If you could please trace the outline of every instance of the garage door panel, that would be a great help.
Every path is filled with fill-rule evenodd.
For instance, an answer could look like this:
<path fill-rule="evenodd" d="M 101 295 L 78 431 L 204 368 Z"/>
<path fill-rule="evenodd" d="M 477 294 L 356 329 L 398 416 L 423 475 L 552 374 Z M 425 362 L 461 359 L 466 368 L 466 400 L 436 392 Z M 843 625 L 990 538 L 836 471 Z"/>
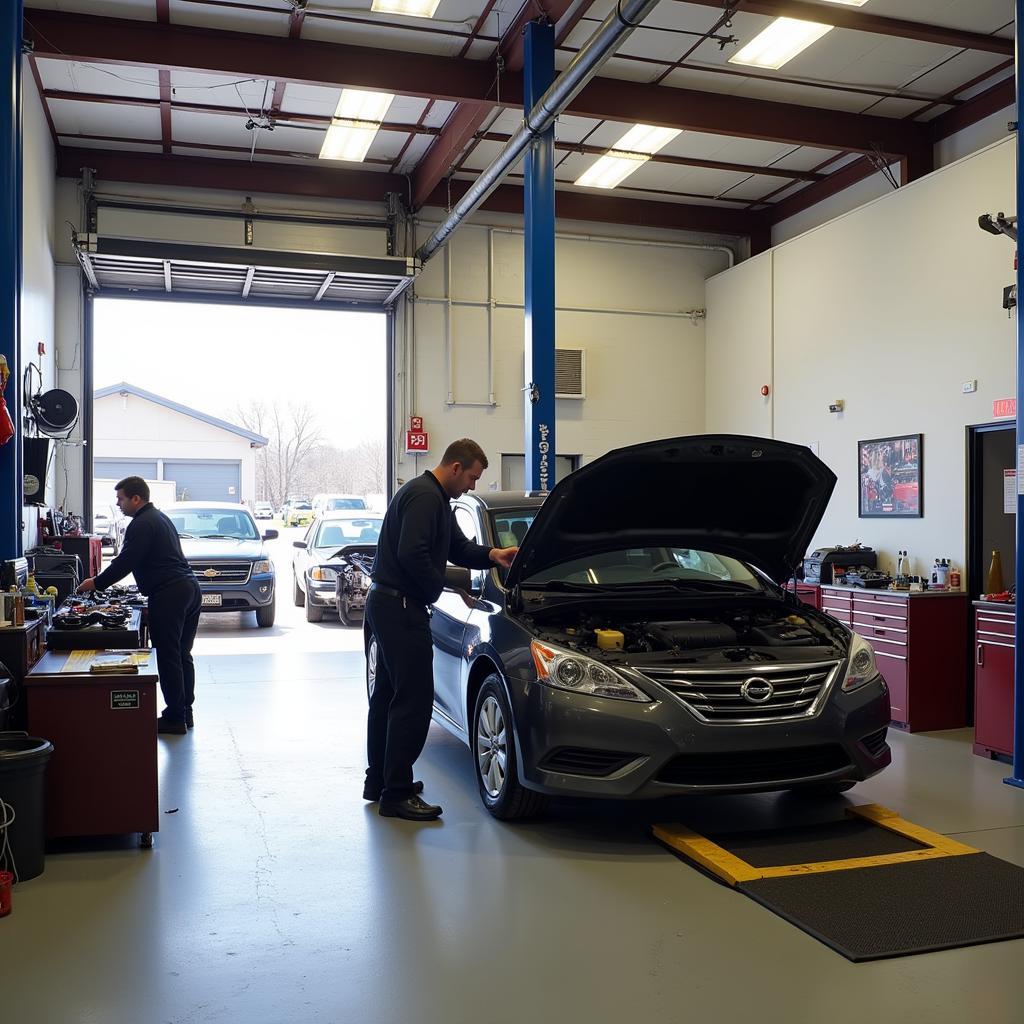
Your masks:
<path fill-rule="evenodd" d="M 164 460 L 164 479 L 174 481 L 176 501 L 217 501 L 240 502 L 240 488 L 241 466 L 240 462 L 209 460 Z"/>
<path fill-rule="evenodd" d="M 120 480 L 130 476 L 139 476 L 149 480 L 157 479 L 157 462 L 142 460 L 125 460 L 101 458 L 93 458 L 93 474 L 95 478 Z"/>

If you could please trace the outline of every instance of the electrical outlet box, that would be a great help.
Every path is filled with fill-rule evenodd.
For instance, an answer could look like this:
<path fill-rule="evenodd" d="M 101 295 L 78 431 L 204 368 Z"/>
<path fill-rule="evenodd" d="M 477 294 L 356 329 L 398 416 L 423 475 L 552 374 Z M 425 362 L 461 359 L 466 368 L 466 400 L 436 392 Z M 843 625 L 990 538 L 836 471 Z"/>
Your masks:
<path fill-rule="evenodd" d="M 969 380 L 962 383 L 962 393 L 965 394 L 975 393 L 977 390 L 977 379 Z"/>

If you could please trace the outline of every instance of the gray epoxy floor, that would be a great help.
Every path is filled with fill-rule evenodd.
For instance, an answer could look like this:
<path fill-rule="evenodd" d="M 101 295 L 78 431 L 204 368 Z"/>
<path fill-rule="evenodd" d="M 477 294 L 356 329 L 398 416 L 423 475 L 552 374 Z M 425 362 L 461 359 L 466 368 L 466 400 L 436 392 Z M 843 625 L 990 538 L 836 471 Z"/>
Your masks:
<path fill-rule="evenodd" d="M 311 627 L 295 618 L 266 633 L 225 615 L 204 626 L 198 648 L 200 700 L 194 734 L 160 739 L 161 807 L 164 812 L 154 850 L 141 852 L 130 840 L 85 844 L 48 856 L 45 874 L 15 889 L 13 915 L 0 921 L 0 1020 L 36 1024 L 148 1024 L 152 1022 L 337 1022 L 341 1024 L 504 1024 L 514 1022 L 828 1022 L 985 1020 L 997 1024 L 1024 1022 L 1024 940 L 855 966 L 769 912 L 684 865 L 646 835 L 654 821 L 684 820 L 695 827 L 746 828 L 841 814 L 844 799 L 810 805 L 786 796 L 686 800 L 656 805 L 558 803 L 539 821 L 508 826 L 490 819 L 478 802 L 466 750 L 435 726 L 417 772 L 446 810 L 441 822 L 424 826 L 381 818 L 360 799 L 365 701 L 357 632 L 331 623 Z M 1024 792 L 1001 784 L 1007 768 L 972 756 L 967 731 L 893 737 L 894 766 L 849 794 L 854 802 L 880 802 L 929 827 L 1024 866 Z"/>

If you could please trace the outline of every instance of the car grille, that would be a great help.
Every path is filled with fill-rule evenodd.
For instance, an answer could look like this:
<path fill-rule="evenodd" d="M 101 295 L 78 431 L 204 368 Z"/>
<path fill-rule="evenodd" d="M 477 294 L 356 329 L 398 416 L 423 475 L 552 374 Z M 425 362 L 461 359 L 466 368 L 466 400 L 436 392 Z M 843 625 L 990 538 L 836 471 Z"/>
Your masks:
<path fill-rule="evenodd" d="M 558 749 L 547 756 L 538 767 L 546 771 L 598 777 L 607 776 L 636 760 L 641 755 L 614 751 L 567 747 Z"/>
<path fill-rule="evenodd" d="M 251 562 L 233 561 L 205 561 L 193 560 L 189 562 L 197 580 L 201 585 L 218 587 L 225 585 L 232 585 L 248 583 L 251 570 Z M 206 576 L 207 570 L 213 570 L 219 574 L 215 576 Z"/>
<path fill-rule="evenodd" d="M 883 728 L 862 738 L 860 742 L 874 758 L 878 758 L 883 753 L 887 746 L 886 742 L 887 728 Z"/>
<path fill-rule="evenodd" d="M 772 751 L 736 752 L 679 755 L 667 763 L 657 777 L 657 781 L 673 785 L 741 786 L 793 781 L 815 776 L 827 775 L 851 767 L 847 753 L 838 744 Z"/>
<path fill-rule="evenodd" d="M 687 668 L 683 669 L 643 667 L 643 674 L 672 693 L 701 721 L 712 724 L 755 725 L 812 717 L 819 713 L 841 663 L 832 661 L 800 665 L 731 667 L 727 668 Z"/>

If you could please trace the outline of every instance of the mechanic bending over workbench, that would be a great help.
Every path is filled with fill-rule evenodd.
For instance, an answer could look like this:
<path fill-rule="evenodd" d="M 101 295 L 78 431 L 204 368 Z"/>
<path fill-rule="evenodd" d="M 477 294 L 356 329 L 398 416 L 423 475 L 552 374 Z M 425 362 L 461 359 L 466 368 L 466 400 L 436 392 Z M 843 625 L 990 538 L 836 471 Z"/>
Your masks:
<path fill-rule="evenodd" d="M 105 589 L 132 573 L 141 592 L 148 597 L 148 623 L 151 640 L 157 654 L 159 680 L 166 708 L 158 720 L 158 732 L 183 735 L 194 725 L 195 673 L 191 650 L 196 635 L 201 607 L 201 592 L 192 569 L 183 554 L 177 531 L 169 518 L 151 503 L 149 487 L 141 477 L 131 476 L 116 483 L 116 504 L 123 514 L 131 518 L 120 554 L 97 576 L 84 580 L 78 589 L 78 593 Z"/>

